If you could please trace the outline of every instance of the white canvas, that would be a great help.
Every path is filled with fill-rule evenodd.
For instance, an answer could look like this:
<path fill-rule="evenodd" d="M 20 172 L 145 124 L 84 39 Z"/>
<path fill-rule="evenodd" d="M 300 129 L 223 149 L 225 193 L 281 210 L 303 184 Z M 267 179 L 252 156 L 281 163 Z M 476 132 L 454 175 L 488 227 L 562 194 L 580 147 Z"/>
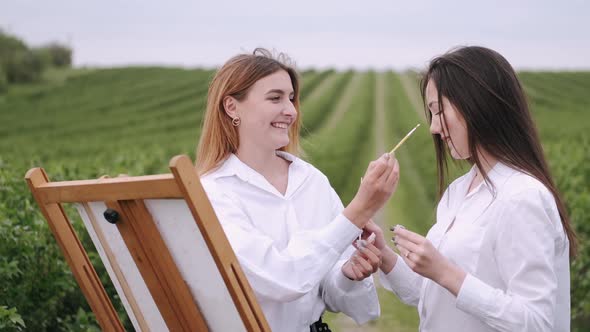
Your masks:
<path fill-rule="evenodd" d="M 246 331 L 245 327 L 213 259 L 185 201 L 181 199 L 153 199 L 145 201 L 146 207 L 151 214 L 183 278 L 187 283 L 208 326 L 211 331 Z M 164 321 L 116 226 L 106 221 L 103 216 L 106 206 L 103 202 L 90 202 L 89 206 L 97 226 L 108 244 L 101 243 L 92 222 L 81 204 L 77 204 L 78 210 L 104 264 L 111 279 L 136 330 L 141 331 L 131 307 L 111 264 L 117 264 L 127 282 L 143 316 L 151 331 L 168 331 Z M 114 255 L 115 262 L 110 262 L 103 246 L 107 244 Z"/>

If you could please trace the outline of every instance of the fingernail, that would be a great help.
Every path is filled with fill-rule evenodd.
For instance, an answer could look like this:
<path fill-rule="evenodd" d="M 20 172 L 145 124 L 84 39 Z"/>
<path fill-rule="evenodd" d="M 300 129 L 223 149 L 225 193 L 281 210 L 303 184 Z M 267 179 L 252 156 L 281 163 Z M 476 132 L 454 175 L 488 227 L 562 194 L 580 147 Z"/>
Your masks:
<path fill-rule="evenodd" d="M 403 229 L 407 229 L 402 225 L 396 225 L 396 227 L 399 227 Z"/>

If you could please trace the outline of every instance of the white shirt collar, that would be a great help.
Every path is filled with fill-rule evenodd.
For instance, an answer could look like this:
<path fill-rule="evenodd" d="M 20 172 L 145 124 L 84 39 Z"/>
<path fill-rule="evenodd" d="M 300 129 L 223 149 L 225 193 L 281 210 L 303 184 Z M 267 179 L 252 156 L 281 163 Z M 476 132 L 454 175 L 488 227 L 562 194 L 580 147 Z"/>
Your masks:
<path fill-rule="evenodd" d="M 465 193 L 467 194 L 467 197 L 471 196 L 483 189 L 487 189 L 492 195 L 497 191 L 499 186 L 503 185 L 508 178 L 513 175 L 517 173 L 517 171 L 509 166 L 499 161 L 488 171 L 487 175 L 489 179 L 489 182 L 483 181 L 475 188 L 469 193 L 467 193 L 467 190 L 472 181 L 472 180 L 476 173 L 476 165 L 473 165 L 471 169 L 467 174 L 462 184 L 461 189 Z"/>
<path fill-rule="evenodd" d="M 288 183 L 287 190 L 284 196 L 266 180 L 266 178 L 243 162 L 234 154 L 230 154 L 226 160 L 214 171 L 207 175 L 213 179 L 235 176 L 245 182 L 255 186 L 261 189 L 282 197 L 286 198 L 290 196 L 302 185 L 309 174 L 310 170 L 309 164 L 295 156 L 289 153 L 277 149 L 276 154 L 282 158 L 291 162 L 289 166 Z"/>

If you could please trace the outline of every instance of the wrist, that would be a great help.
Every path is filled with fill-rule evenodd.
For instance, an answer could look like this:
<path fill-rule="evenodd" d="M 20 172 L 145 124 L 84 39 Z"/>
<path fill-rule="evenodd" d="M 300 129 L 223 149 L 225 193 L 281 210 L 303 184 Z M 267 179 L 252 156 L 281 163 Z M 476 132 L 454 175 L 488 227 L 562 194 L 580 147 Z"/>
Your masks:
<path fill-rule="evenodd" d="M 449 261 L 444 269 L 443 268 L 436 281 L 440 285 L 450 291 L 456 297 L 464 281 L 466 276 L 466 272 L 458 266 L 453 263 Z"/>
<path fill-rule="evenodd" d="M 343 210 L 343 215 L 347 218 L 354 224 L 361 229 L 367 224 L 371 216 L 366 213 L 366 209 L 362 209 L 354 200 Z"/>
<path fill-rule="evenodd" d="M 388 274 L 392 271 L 395 266 L 397 262 L 398 257 L 395 253 L 391 248 L 386 246 L 383 250 L 382 253 L 382 262 L 380 266 L 381 271 L 386 274 Z"/>

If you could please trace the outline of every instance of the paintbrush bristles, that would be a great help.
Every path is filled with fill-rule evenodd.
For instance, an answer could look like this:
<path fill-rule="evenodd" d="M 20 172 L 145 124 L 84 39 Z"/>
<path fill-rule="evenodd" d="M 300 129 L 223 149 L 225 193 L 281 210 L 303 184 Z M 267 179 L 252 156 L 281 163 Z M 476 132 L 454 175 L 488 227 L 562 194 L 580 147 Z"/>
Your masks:
<path fill-rule="evenodd" d="M 417 124 L 402 140 L 390 151 L 390 154 L 392 154 L 407 140 L 410 136 L 420 125 L 421 124 Z"/>

